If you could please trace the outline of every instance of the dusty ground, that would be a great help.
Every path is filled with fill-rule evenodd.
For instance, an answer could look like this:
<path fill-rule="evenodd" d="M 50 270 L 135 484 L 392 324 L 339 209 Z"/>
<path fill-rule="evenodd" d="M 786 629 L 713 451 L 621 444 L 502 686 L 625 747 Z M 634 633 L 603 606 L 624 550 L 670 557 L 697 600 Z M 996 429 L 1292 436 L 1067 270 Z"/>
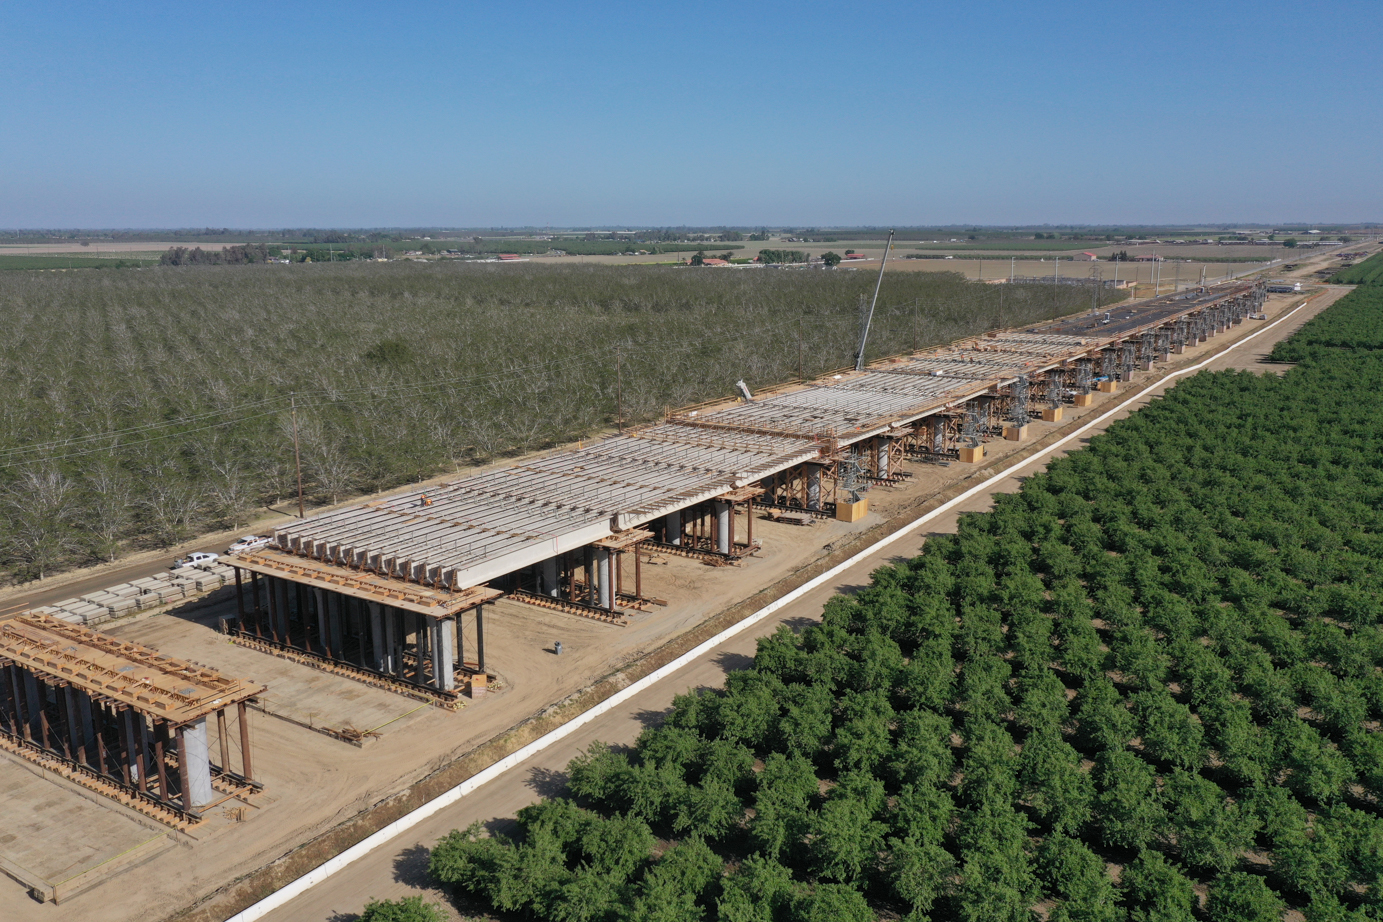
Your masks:
<path fill-rule="evenodd" d="M 503 689 L 454 713 L 416 706 L 411 700 L 359 686 L 282 660 L 230 646 L 209 627 L 221 612 L 209 608 L 195 620 L 163 615 L 118 628 L 134 639 L 144 639 L 223 670 L 303 692 L 305 711 L 365 729 L 381 716 L 399 715 L 377 739 L 358 748 L 282 720 L 255 713 L 252 720 L 256 767 L 267 789 L 241 821 L 223 811 L 194 833 L 198 841 L 131 870 L 59 907 L 29 902 L 15 883 L 0 878 L 0 901 L 7 919 L 132 920 L 146 918 L 151 905 L 171 912 L 288 852 L 532 716 L 537 715 L 719 611 L 824 556 L 833 545 L 973 472 L 971 466 L 908 464 L 912 478 L 902 486 L 871 491 L 871 514 L 859 523 L 823 522 L 808 529 L 756 520 L 755 532 L 765 549 L 741 567 L 712 567 L 679 557 L 644 567 L 646 591 L 673 604 L 635 617 L 629 627 L 619 628 L 509 602 L 498 603 L 487 618 L 487 665 L 502 678 Z M 1100 395 L 1093 407 L 1069 413 L 1061 425 L 1033 423 L 1033 439 L 1057 428 L 1067 428 L 1100 411 L 1117 396 Z M 47 837 L 46 829 L 31 836 L 25 847 L 62 851 L 63 839 Z M 1024 447 L 1018 443 L 990 442 L 990 466 Z M 1219 337 L 1181 357 L 1180 365 L 1224 347 L 1227 337 Z M 52 810 L 70 810 L 74 795 L 53 783 Z M 99 824 L 109 809 L 83 800 L 80 814 Z M 1301 302 L 1302 297 L 1281 297 L 1271 301 L 1271 313 Z M 1257 326 L 1248 322 L 1227 338 L 1235 339 Z M 553 640 L 563 640 L 564 655 L 552 654 Z"/>

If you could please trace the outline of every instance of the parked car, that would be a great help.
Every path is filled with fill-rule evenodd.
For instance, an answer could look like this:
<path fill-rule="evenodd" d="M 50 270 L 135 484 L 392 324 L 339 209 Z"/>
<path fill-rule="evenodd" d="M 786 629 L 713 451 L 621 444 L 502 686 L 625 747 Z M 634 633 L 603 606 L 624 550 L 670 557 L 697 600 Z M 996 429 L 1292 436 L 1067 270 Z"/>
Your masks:
<path fill-rule="evenodd" d="M 255 550 L 267 546 L 270 542 L 270 538 L 265 536 L 251 535 L 240 538 L 227 549 L 227 554 L 233 554 Z"/>
<path fill-rule="evenodd" d="M 193 552 L 184 557 L 175 559 L 172 565 L 173 569 L 186 566 L 194 566 L 212 563 L 219 559 L 219 555 L 214 553 L 206 552 Z"/>

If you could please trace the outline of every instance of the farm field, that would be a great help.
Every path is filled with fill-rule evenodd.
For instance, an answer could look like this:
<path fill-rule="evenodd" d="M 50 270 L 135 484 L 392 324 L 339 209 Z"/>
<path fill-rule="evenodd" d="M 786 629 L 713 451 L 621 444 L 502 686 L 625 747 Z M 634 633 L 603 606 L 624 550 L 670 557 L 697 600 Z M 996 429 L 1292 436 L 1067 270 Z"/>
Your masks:
<path fill-rule="evenodd" d="M 1374 285 L 1383 284 L 1383 253 L 1379 253 L 1347 269 L 1342 269 L 1333 276 L 1330 281 L 1337 284 L 1357 284 Z"/>
<path fill-rule="evenodd" d="M 75 269 L 121 269 L 157 265 L 157 258 L 143 258 L 132 256 L 31 255 L 19 255 L 0 251 L 0 270 L 36 270 L 63 271 Z"/>
<path fill-rule="evenodd" d="M 73 565 L 111 559 L 132 548 L 164 547 L 214 527 L 238 528 L 253 510 L 295 496 L 294 405 L 306 489 L 312 501 L 326 503 L 588 436 L 615 423 L 656 419 L 664 409 L 729 394 L 741 377 L 755 390 L 803 375 L 812 376 L 851 363 L 858 333 L 858 299 L 872 291 L 873 280 L 857 273 L 728 272 L 588 266 L 370 263 L 333 265 L 157 267 L 134 272 L 0 273 L 0 299 L 11 322 L 0 383 L 0 546 L 11 575 L 23 580 Z M 1089 292 L 1026 286 L 1003 292 L 948 276 L 891 277 L 880 298 L 868 354 L 879 356 L 1090 307 Z"/>
<path fill-rule="evenodd" d="M 657 910 L 659 918 L 1029 920 L 1168 919 L 1252 920 L 1373 918 L 1383 902 L 1383 820 L 1379 816 L 1383 649 L 1379 443 L 1383 411 L 1378 298 L 1360 289 L 1309 323 L 1273 356 L 1300 363 L 1285 374 L 1201 373 L 997 501 L 993 512 L 968 516 L 956 536 L 932 538 L 917 559 L 879 570 L 863 593 L 828 603 L 821 624 L 763 639 L 752 667 L 731 675 L 724 688 L 681 696 L 665 722 L 645 732 L 632 752 L 595 747 L 570 765 L 570 799 L 554 798 L 522 811 L 514 838 L 458 830 L 432 850 L 431 874 L 461 892 L 464 906 L 542 918 L 611 919 Z"/>

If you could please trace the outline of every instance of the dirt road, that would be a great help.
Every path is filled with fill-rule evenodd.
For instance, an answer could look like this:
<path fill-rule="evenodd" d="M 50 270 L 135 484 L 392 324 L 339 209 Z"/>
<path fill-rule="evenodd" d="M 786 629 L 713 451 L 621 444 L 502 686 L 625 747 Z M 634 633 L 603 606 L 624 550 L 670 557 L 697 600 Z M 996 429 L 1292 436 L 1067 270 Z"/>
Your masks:
<path fill-rule="evenodd" d="M 1058 450 L 1036 455 L 985 492 L 933 519 L 921 528 L 845 571 L 832 580 L 601 717 L 351 865 L 347 871 L 332 877 L 264 917 L 281 922 L 339 919 L 358 912 L 371 898 L 397 898 L 421 892 L 446 907 L 452 918 L 461 918 L 444 893 L 430 889 L 426 875 L 427 849 L 450 830 L 478 822 L 502 829 L 518 810 L 538 798 L 562 791 L 567 762 L 595 741 L 629 745 L 650 722 L 661 719 L 675 695 L 691 688 L 721 686 L 728 670 L 746 667 L 754 655 L 756 638 L 787 624 L 797 629 L 814 620 L 832 594 L 852 592 L 867 584 L 873 568 L 916 555 L 929 535 L 952 532 L 961 513 L 988 510 L 993 493 L 1017 491 L 1025 477 L 1040 469 L 1051 458 L 1082 446 L 1092 436 L 1165 391 L 1168 384 L 1158 384 Z M 1345 293 L 1346 289 L 1332 289 L 1276 326 L 1245 344 L 1235 345 L 1209 361 L 1208 369 L 1277 370 L 1281 367 L 1260 364 L 1274 342 L 1291 335 L 1299 326 Z"/>

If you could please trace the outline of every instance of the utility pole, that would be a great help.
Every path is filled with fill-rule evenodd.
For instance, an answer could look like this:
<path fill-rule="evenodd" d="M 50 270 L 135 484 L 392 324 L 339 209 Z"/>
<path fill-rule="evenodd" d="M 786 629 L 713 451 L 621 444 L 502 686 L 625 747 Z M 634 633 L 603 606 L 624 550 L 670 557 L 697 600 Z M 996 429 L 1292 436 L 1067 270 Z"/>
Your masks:
<path fill-rule="evenodd" d="M 1058 255 L 1054 260 L 1054 277 L 1052 293 L 1052 319 L 1056 320 L 1059 312 L 1057 288 L 1059 284 L 1059 265 L 1060 259 Z"/>
<path fill-rule="evenodd" d="M 617 427 L 619 432 L 623 434 L 622 393 L 622 358 L 620 349 L 617 346 L 615 352 L 616 359 L 617 381 Z"/>
<path fill-rule="evenodd" d="M 804 380 L 803 351 L 803 319 L 801 314 L 799 314 L 798 335 L 798 377 L 799 381 Z"/>
<path fill-rule="evenodd" d="M 295 394 L 290 394 L 294 447 L 299 513 L 299 518 L 305 518 L 305 512 L 302 479 L 298 428 L 296 414 L 296 401 Z"/>
<path fill-rule="evenodd" d="M 1011 256 L 1011 266 L 1009 283 L 1012 284 L 1014 280 L 1015 264 L 1016 260 L 1016 256 Z"/>
<path fill-rule="evenodd" d="M 894 230 L 891 229 L 887 240 L 874 293 L 865 322 L 861 337 L 854 370 L 859 371 L 863 370 L 865 355 L 865 349 L 879 290 L 881 286 L 884 269 L 894 236 Z"/>

